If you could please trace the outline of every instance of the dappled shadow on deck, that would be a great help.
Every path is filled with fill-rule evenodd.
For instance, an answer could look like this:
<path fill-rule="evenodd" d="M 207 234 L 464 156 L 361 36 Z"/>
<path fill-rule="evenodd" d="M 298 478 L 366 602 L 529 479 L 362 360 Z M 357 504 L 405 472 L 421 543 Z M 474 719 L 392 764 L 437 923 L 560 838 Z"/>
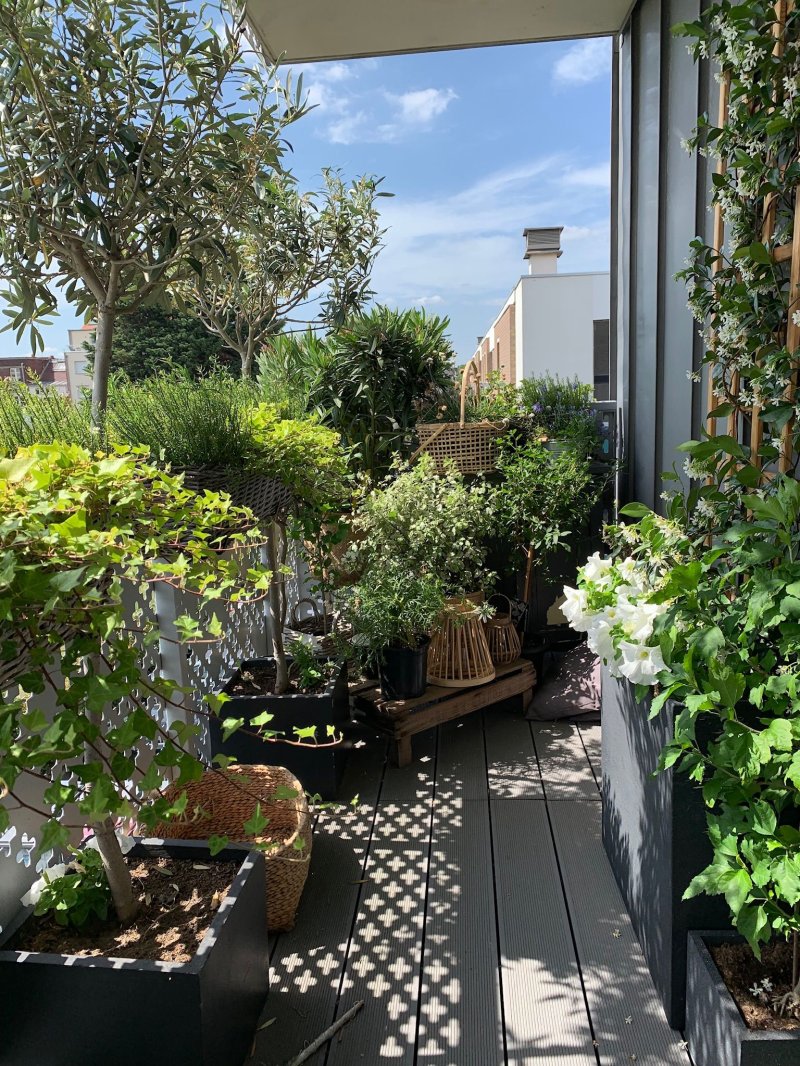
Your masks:
<path fill-rule="evenodd" d="M 688 1063 L 679 1035 L 668 1028 L 600 844 L 599 725 L 527 723 L 512 705 L 490 709 L 415 738 L 415 762 L 401 771 L 387 764 L 385 745 L 376 738 L 353 754 L 343 799 L 359 793 L 358 809 L 322 812 L 316 827 L 312 870 L 295 929 L 275 939 L 271 991 L 251 1062 L 274 1066 L 285 1063 L 360 999 L 366 1006 L 329 1045 L 310 1060 L 316 1066 L 392 1063 L 401 1066 L 551 1066 L 634 1062 L 641 1066 Z"/>

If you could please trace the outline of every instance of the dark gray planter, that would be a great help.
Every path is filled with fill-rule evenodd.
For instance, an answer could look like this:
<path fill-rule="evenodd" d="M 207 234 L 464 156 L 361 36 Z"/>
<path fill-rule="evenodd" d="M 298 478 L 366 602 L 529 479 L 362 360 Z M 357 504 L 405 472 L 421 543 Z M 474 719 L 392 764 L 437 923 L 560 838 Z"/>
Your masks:
<path fill-rule="evenodd" d="M 307 792 L 320 795 L 324 799 L 335 799 L 343 774 L 348 751 L 344 744 L 320 747 L 306 746 L 299 747 L 263 740 L 259 736 L 240 730 L 223 741 L 220 721 L 212 715 L 210 720 L 211 753 L 232 756 L 240 763 L 284 766 L 296 776 Z M 273 716 L 268 728 L 291 737 L 295 726 L 301 727 L 316 726 L 319 740 L 326 739 L 328 726 L 332 726 L 341 734 L 350 719 L 349 699 L 346 663 L 341 663 L 337 674 L 321 693 L 291 693 L 279 696 L 272 695 L 233 696 L 222 706 L 221 717 L 244 718 L 245 730 L 251 719 L 266 711 Z M 223 690 L 228 694 L 240 671 L 259 664 L 275 662 L 271 657 L 261 659 L 245 660 Z"/>
<path fill-rule="evenodd" d="M 613 677 L 603 669 L 601 713 L 602 722 L 603 832 L 604 846 L 671 1027 L 682 1030 L 685 1020 L 687 931 L 700 929 L 731 930 L 729 912 L 723 897 L 700 896 L 685 902 L 681 897 L 692 878 L 712 860 L 712 850 L 706 834 L 706 814 L 701 792 L 686 775 L 669 771 L 653 776 L 661 749 L 674 735 L 674 707 L 668 704 L 657 718 L 648 721 L 649 702 L 636 703 L 633 685 Z"/>
<path fill-rule="evenodd" d="M 264 857 L 241 847 L 226 848 L 212 860 L 204 843 L 166 840 L 138 844 L 139 853 L 161 854 L 210 862 L 234 860 L 243 862 L 228 894 L 192 961 L 184 964 L 93 957 L 89 958 L 0 950 L 0 983 L 3 1011 L 0 1059 L 5 1066 L 75 1066 L 76 1062 L 124 1066 L 240 1066 L 248 1053 L 268 989 L 269 969 Z M 27 911 L 9 931 L 6 941 L 29 915 Z"/>
<path fill-rule="evenodd" d="M 753 1031 L 747 1027 L 710 954 L 707 945 L 742 939 L 735 934 L 710 931 L 689 933 L 688 942 L 686 1035 L 689 1051 L 696 1066 L 797 1066 L 800 1062 L 800 1033 L 780 1031 Z"/>

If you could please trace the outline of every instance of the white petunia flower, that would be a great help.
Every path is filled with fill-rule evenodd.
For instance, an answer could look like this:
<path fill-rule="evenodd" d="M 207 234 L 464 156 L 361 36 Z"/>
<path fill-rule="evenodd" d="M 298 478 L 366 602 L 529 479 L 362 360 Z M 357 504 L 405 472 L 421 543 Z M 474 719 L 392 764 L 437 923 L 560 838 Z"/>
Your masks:
<path fill-rule="evenodd" d="M 663 604 L 635 604 L 626 602 L 620 604 L 620 614 L 622 623 L 626 633 L 632 642 L 643 644 L 652 636 L 654 623 L 657 618 L 668 608 Z"/>
<path fill-rule="evenodd" d="M 608 663 L 614 662 L 616 654 L 611 633 L 611 627 L 605 621 L 597 621 L 587 630 L 587 642 L 591 650 L 603 660 Z"/>
<path fill-rule="evenodd" d="M 571 627 L 578 632 L 585 632 L 589 624 L 588 596 L 585 590 L 564 586 L 564 593 L 565 598 L 560 608 Z"/>
<path fill-rule="evenodd" d="M 45 870 L 42 877 L 36 880 L 31 886 L 28 892 L 20 898 L 23 906 L 30 906 L 35 907 L 38 902 L 45 887 L 49 884 L 65 875 L 67 870 L 67 864 L 63 863 L 57 863 Z"/>
<path fill-rule="evenodd" d="M 602 586 L 610 584 L 612 580 L 613 562 L 610 558 L 604 558 L 600 556 L 599 552 L 595 552 L 585 563 L 582 569 L 585 580 L 597 585 Z"/>
<path fill-rule="evenodd" d="M 622 662 L 618 665 L 622 675 L 634 684 L 653 685 L 657 681 L 658 675 L 665 669 L 665 665 L 660 648 L 622 641 L 619 649 L 622 656 Z"/>

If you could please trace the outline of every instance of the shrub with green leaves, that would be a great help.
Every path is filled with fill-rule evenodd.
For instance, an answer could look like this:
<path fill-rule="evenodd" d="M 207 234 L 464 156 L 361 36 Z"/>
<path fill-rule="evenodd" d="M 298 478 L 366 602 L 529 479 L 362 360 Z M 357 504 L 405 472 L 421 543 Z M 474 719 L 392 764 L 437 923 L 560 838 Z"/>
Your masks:
<path fill-rule="evenodd" d="M 409 572 L 434 574 L 448 596 L 482 591 L 492 583 L 494 575 L 487 570 L 486 562 L 488 538 L 493 528 L 490 487 L 480 479 L 471 483 L 453 467 L 439 476 L 431 456 L 423 456 L 411 468 L 399 468 L 399 473 L 367 495 L 352 522 L 355 544 L 345 559 L 344 569 L 356 573 L 396 563 Z"/>
<path fill-rule="evenodd" d="M 454 377 L 454 353 L 447 335 L 449 321 L 416 309 L 398 311 L 377 305 L 368 312 L 353 317 L 327 339 L 328 355 L 313 383 L 309 401 L 322 420 L 338 431 L 353 450 L 358 467 L 375 482 L 388 472 L 397 454 L 408 453 L 412 433 L 423 407 L 430 407 L 452 392 Z"/>
<path fill-rule="evenodd" d="M 53 388 L 49 387 L 36 390 L 30 389 L 23 383 L 0 378 L 0 454 L 12 456 L 19 447 L 58 442 L 79 444 L 90 448 L 99 441 L 99 433 L 92 431 L 89 404 L 85 400 L 76 404 Z"/>
<path fill-rule="evenodd" d="M 340 608 L 355 633 L 354 644 L 359 650 L 367 652 L 373 659 L 380 656 L 388 647 L 415 649 L 431 634 L 445 607 L 445 599 L 442 582 L 435 574 L 425 570 L 415 570 L 404 562 L 388 559 L 383 566 L 375 565 L 366 570 L 356 585 L 345 590 L 340 597 Z"/>

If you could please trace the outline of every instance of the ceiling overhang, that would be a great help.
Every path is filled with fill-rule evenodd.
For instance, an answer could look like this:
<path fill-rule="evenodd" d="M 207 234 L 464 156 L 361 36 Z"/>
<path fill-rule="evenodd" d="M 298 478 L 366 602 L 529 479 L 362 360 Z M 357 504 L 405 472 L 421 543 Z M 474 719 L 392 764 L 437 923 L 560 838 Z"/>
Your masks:
<path fill-rule="evenodd" d="M 253 33 L 269 57 L 294 62 L 331 60 L 616 34 L 622 28 L 631 6 L 631 0 L 245 0 L 247 17 Z"/>

